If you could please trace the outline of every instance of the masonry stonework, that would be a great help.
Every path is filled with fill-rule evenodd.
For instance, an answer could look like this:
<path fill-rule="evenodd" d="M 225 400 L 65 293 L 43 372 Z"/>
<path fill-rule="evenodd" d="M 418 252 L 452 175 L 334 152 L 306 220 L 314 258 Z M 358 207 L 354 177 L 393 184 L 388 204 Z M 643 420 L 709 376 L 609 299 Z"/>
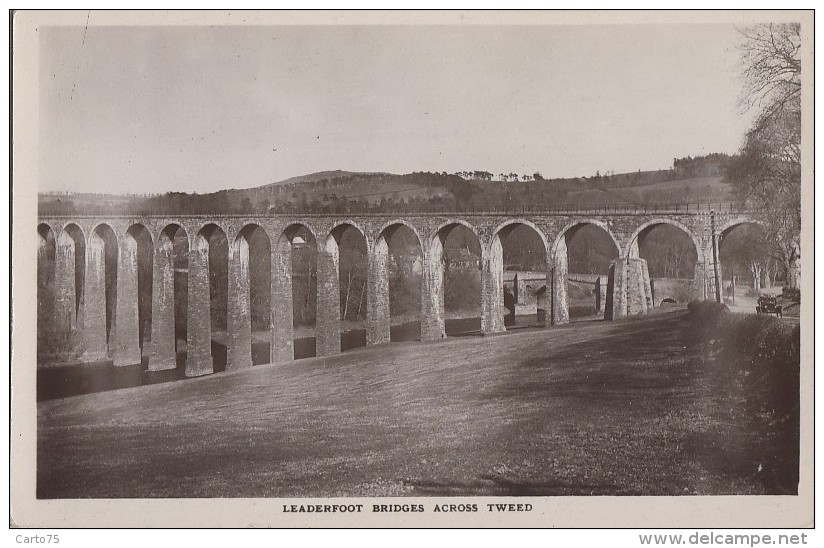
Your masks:
<path fill-rule="evenodd" d="M 251 322 L 249 256 L 249 244 L 244 236 L 240 235 L 229 245 L 227 312 L 227 370 L 238 370 L 252 365 L 251 348 Z"/>
<path fill-rule="evenodd" d="M 208 242 L 200 231 L 217 223 L 229 234 L 237 234 L 246 224 L 259 224 L 277 245 L 272 246 L 270 354 L 275 363 L 294 359 L 294 340 L 289 227 L 304 226 L 323 244 L 342 222 L 360 226 L 368 244 L 367 309 L 367 344 L 388 343 L 391 324 L 388 293 L 388 247 L 383 231 L 388 226 L 404 223 L 414 230 L 422 242 L 439 242 L 440 228 L 462 223 L 478 235 L 481 250 L 481 324 L 483 333 L 504 332 L 502 227 L 528 223 L 546 242 L 559 242 L 570 227 L 583 224 L 595 224 L 607 232 L 619 248 L 619 258 L 610 265 L 610 274 L 601 285 L 605 318 L 613 319 L 648 310 L 652 304 L 648 270 L 636 251 L 638 239 L 655 226 L 667 223 L 686 231 L 696 245 L 697 259 L 693 287 L 696 296 L 715 298 L 714 263 L 712 256 L 712 217 L 721 231 L 753 219 L 746 214 L 673 209 L 655 211 L 641 210 L 588 212 L 584 218 L 577 212 L 536 212 L 513 219 L 504 213 L 407 215 L 401 219 L 380 213 L 340 217 L 335 214 L 248 216 L 187 216 L 174 218 L 163 216 L 42 217 L 38 222 L 56 233 L 55 272 L 56 328 L 67 339 L 81 333 L 87 361 L 109 358 L 109 338 L 120 363 L 135 360 L 140 334 L 134 319 L 134 264 L 126 241 L 129 228 L 136 224 L 144 225 L 156 242 L 152 279 L 152 312 L 149 368 L 156 369 L 173 368 L 175 348 L 174 331 L 174 265 L 169 241 L 160 237 L 169 226 L 178 226 L 194 236 L 189 250 L 186 375 L 193 376 L 212 372 Z M 318 302 L 317 345 L 319 356 L 340 351 L 340 308 L 337 257 L 323 245 L 318 256 Z M 239 247 L 231 252 L 229 288 L 233 295 L 227 313 L 228 367 L 246 366 L 251 358 L 251 342 L 245 337 L 248 313 L 248 264 L 238 260 Z M 443 337 L 443 273 L 437 245 L 423 248 L 424 269 L 421 278 L 421 320 L 423 340 Z M 94 228 L 105 223 L 117 234 L 120 250 L 116 313 L 107 338 L 105 260 L 105 244 Z M 569 314 L 563 279 L 566 265 L 561 259 L 566 254 L 547 246 L 549 323 L 563 323 Z"/>
<path fill-rule="evenodd" d="M 203 235 L 197 234 L 195 238 L 195 243 L 190 249 L 188 262 L 189 266 L 188 280 L 189 284 L 187 314 L 187 354 L 185 374 L 189 377 L 198 376 L 213 373 L 213 367 L 211 345 L 210 281 L 209 276 L 209 243 Z"/>
<path fill-rule="evenodd" d="M 292 277 L 291 245 L 286 234 L 281 234 L 272 254 L 271 271 L 271 321 L 270 352 L 271 360 L 275 363 L 290 361 L 294 359 L 293 324 L 293 300 Z"/>
<path fill-rule="evenodd" d="M 317 354 L 322 357 L 341 353 L 340 289 L 339 274 L 339 248 L 334 236 L 330 235 L 317 255 L 317 292 L 316 337 Z"/>
<path fill-rule="evenodd" d="M 148 370 L 155 371 L 176 369 L 176 359 L 174 281 L 174 267 L 173 244 L 168 235 L 162 233 L 155 250 L 154 256 L 153 279 L 151 341 L 148 362 Z"/>
<path fill-rule="evenodd" d="M 424 250 L 424 263 L 423 280 L 421 296 L 422 305 L 421 332 L 422 340 L 437 340 L 446 337 L 445 324 L 444 283 L 443 252 L 443 242 L 442 235 L 437 235 L 433 240 L 432 245 Z"/>
<path fill-rule="evenodd" d="M 137 243 L 133 237 L 127 234 L 120 246 L 117 280 L 117 293 L 116 316 L 113 336 L 114 342 L 113 365 L 118 366 L 132 365 L 141 363 L 141 355 L 139 325 Z"/>
<path fill-rule="evenodd" d="M 68 337 L 70 333 L 75 331 L 78 327 L 77 316 L 76 275 L 76 257 L 75 240 L 65 231 L 58 237 L 55 261 L 55 278 L 57 307 L 56 314 L 57 332 L 64 333 Z"/>
<path fill-rule="evenodd" d="M 105 242 L 97 232 L 91 234 L 86 250 L 85 287 L 84 292 L 85 304 L 83 332 L 84 338 L 84 346 L 83 361 L 88 362 L 95 362 L 107 360 L 109 355 L 106 310 Z"/>
<path fill-rule="evenodd" d="M 569 275 L 568 270 L 568 253 L 566 237 L 561 237 L 554 252 L 554 256 L 552 276 L 552 312 L 551 325 L 561 325 L 569 322 L 569 311 L 567 291 L 567 284 Z"/>
<path fill-rule="evenodd" d="M 369 266 L 367 280 L 367 324 L 366 329 L 367 345 L 381 344 L 390 342 L 389 278 L 389 254 L 388 243 L 384 236 L 379 236 L 369 256 Z"/>

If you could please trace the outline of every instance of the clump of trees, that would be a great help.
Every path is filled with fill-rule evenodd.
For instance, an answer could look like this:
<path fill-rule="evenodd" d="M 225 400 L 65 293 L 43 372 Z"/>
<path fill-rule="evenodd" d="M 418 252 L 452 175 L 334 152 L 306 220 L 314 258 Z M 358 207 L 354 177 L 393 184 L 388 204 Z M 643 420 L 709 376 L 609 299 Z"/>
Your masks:
<path fill-rule="evenodd" d="M 772 246 L 768 255 L 774 254 L 780 257 L 789 287 L 798 289 L 800 270 L 801 194 L 801 28 L 799 23 L 773 24 L 755 25 L 741 30 L 741 72 L 744 84 L 741 103 L 745 108 L 758 110 L 753 127 L 747 132 L 745 142 L 739 154 L 730 163 L 726 172 L 726 179 L 731 185 L 737 198 L 760 213 L 767 229 L 766 239 Z"/>

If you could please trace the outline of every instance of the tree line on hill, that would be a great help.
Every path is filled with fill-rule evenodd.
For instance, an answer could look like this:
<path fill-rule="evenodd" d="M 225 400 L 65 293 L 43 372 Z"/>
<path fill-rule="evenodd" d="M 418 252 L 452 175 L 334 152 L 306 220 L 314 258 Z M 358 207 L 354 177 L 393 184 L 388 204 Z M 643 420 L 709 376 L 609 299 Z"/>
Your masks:
<path fill-rule="evenodd" d="M 538 173 L 533 175 L 501 174 L 503 181 L 491 181 L 492 174 L 485 171 L 467 171 L 454 174 L 425 172 L 396 175 L 381 173 L 348 174 L 311 181 L 246 189 L 230 189 L 205 194 L 170 192 L 159 195 L 106 196 L 61 194 L 40 194 L 39 209 L 42 215 L 99 214 L 253 214 L 302 212 L 325 213 L 397 211 L 411 213 L 438 211 L 511 211 L 533 208 L 603 204 L 634 204 L 715 202 L 728 200 L 726 191 L 708 183 L 691 181 L 701 177 L 720 177 L 730 159 L 724 154 L 712 154 L 704 157 L 675 159 L 673 169 L 619 174 L 597 172 L 594 176 L 547 180 Z M 661 188 L 643 188 L 656 183 L 686 181 L 683 185 L 674 184 Z"/>

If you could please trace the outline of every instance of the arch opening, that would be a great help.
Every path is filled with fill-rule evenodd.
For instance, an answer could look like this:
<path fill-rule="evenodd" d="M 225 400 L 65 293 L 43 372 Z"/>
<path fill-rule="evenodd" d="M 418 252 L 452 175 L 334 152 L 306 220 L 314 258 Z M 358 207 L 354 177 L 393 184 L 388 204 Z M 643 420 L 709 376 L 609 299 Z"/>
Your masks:
<path fill-rule="evenodd" d="M 633 304 L 631 296 L 627 298 L 628 308 L 632 314 L 641 309 L 645 311 L 661 304 L 662 297 L 667 296 L 679 302 L 688 302 L 694 298 L 703 298 L 706 292 L 705 268 L 704 255 L 696 237 L 684 226 L 674 221 L 654 220 L 641 227 L 630 241 L 626 254 L 629 259 L 641 259 L 645 288 L 643 295 L 645 302 Z"/>
<path fill-rule="evenodd" d="M 329 342 L 329 353 L 366 346 L 367 293 L 369 259 L 366 239 L 361 229 L 349 223 L 344 223 L 333 228 L 327 238 L 326 251 L 335 266 L 329 274 L 334 277 L 332 281 L 329 309 L 339 311 L 338 317 L 330 316 L 327 328 L 331 338 Z M 334 288 L 335 282 L 338 287 Z"/>
<path fill-rule="evenodd" d="M 227 326 L 227 369 L 235 369 L 258 364 L 269 363 L 271 359 L 270 337 L 271 313 L 271 248 L 268 235 L 264 229 L 256 224 L 249 224 L 242 228 L 230 246 L 229 268 Z"/>
<path fill-rule="evenodd" d="M 566 323 L 572 318 L 591 317 L 604 318 L 606 310 L 606 295 L 610 266 L 620 255 L 620 248 L 614 237 L 603 224 L 593 222 L 580 222 L 564 229 L 557 239 L 553 253 L 554 259 L 552 304 L 552 324 Z"/>
<path fill-rule="evenodd" d="M 434 300 L 438 308 L 436 312 L 443 325 L 438 325 L 439 332 L 446 336 L 461 336 L 478 332 L 481 326 L 481 297 L 482 291 L 481 248 L 479 235 L 469 226 L 456 221 L 440 228 L 431 244 L 430 262 L 433 267 Z"/>
<path fill-rule="evenodd" d="M 538 287 L 550 285 L 551 277 L 547 259 L 547 243 L 545 235 L 536 227 L 524 221 L 513 221 L 497 230 L 493 237 L 489 254 L 489 279 L 491 299 L 491 308 L 486 323 L 482 320 L 482 330 L 486 332 L 502 331 L 509 328 L 532 326 L 545 326 L 547 319 L 547 303 L 546 292 L 533 291 L 530 297 L 524 286 Z"/>
<path fill-rule="evenodd" d="M 722 298 L 725 303 L 746 312 L 755 312 L 758 298 L 762 295 L 780 295 L 787 276 L 787 266 L 783 260 L 783 254 L 768 237 L 766 230 L 762 225 L 752 222 L 740 222 L 724 228 L 720 233 L 718 244 L 718 263 L 719 280 L 722 285 Z"/>
<path fill-rule="evenodd" d="M 372 298 L 372 303 L 367 302 L 372 320 L 367 331 L 367 344 L 416 340 L 421 339 L 421 304 L 424 268 L 421 242 L 417 233 L 406 224 L 392 223 L 381 230 L 375 242 L 370 263 L 369 282 L 372 286 L 368 296 Z"/>

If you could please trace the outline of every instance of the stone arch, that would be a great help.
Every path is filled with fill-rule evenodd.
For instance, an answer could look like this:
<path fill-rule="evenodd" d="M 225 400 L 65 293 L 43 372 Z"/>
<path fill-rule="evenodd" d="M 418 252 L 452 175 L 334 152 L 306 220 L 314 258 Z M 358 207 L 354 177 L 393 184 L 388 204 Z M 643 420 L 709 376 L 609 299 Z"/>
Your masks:
<path fill-rule="evenodd" d="M 162 238 L 167 237 L 165 238 L 173 239 L 177 232 L 182 229 L 187 239 L 187 247 L 192 245 L 190 239 L 192 235 L 184 222 L 179 219 L 173 218 L 164 218 L 161 222 L 157 224 L 155 231 L 152 235 L 153 237 L 153 241 L 158 245 Z M 198 231 L 194 231 L 195 234 Z"/>
<path fill-rule="evenodd" d="M 544 231 L 531 221 L 520 218 L 513 218 L 505 221 L 496 226 L 492 233 L 492 236 L 489 245 L 488 250 L 491 251 L 496 237 L 500 238 L 501 234 L 508 229 L 510 230 L 518 225 L 524 225 L 530 227 L 538 234 L 544 245 L 544 250 L 548 258 L 551 251 L 548 240 Z"/>
<path fill-rule="evenodd" d="M 694 245 L 697 257 L 697 262 L 702 263 L 705 259 L 705 255 L 698 237 L 685 225 L 677 220 L 664 218 L 656 218 L 648 221 L 639 226 L 632 234 L 629 239 L 623 255 L 625 257 L 632 257 L 638 244 L 639 237 L 655 227 L 661 225 L 668 225 L 676 227 L 685 233 L 692 241 Z"/>
<path fill-rule="evenodd" d="M 740 226 L 749 224 L 758 226 L 763 228 L 767 226 L 763 220 L 759 219 L 754 219 L 747 217 L 740 217 L 726 221 L 720 226 L 716 227 L 716 231 L 721 241 L 730 232 L 734 229 Z M 712 239 L 710 238 L 705 251 L 707 257 L 710 257 L 712 253 Z"/>
<path fill-rule="evenodd" d="M 504 254 L 502 238 L 509 234 L 514 228 L 520 225 L 529 227 L 537 234 L 543 245 L 544 257 L 544 266 L 546 274 L 546 284 L 551 286 L 551 269 L 550 262 L 551 250 L 545 233 L 535 224 L 528 220 L 520 218 L 512 218 L 500 223 L 493 231 L 490 241 L 483 258 L 484 269 L 483 282 L 483 296 L 481 330 L 485 333 L 492 333 L 505 331 L 505 302 L 507 298 L 504 288 Z M 546 324 L 546 310 L 537 312 L 539 324 Z M 517 314 L 518 303 L 511 299 L 510 314 Z"/>
<path fill-rule="evenodd" d="M 446 228 L 447 229 L 451 230 L 459 225 L 465 227 L 473 233 L 483 248 L 480 234 L 475 226 L 468 222 L 462 219 L 451 219 L 442 223 L 433 231 L 429 241 L 430 245 L 433 243 L 434 239 L 440 236 Z"/>
<path fill-rule="evenodd" d="M 622 258 L 621 265 L 615 265 L 615 275 L 611 276 L 610 284 L 614 291 L 608 291 L 607 315 L 612 319 L 626 315 L 644 314 L 656 305 L 653 289 L 654 282 L 651 278 L 647 261 L 640 257 L 640 239 L 656 227 L 666 225 L 674 227 L 686 235 L 692 242 L 696 257 L 693 267 L 692 293 L 700 298 L 705 293 L 705 254 L 699 239 L 692 230 L 678 220 L 667 218 L 653 218 L 638 226 L 628 240 Z"/>
<path fill-rule="evenodd" d="M 227 311 L 227 371 L 251 366 L 255 363 L 266 363 L 270 361 L 271 348 L 254 360 L 253 335 L 254 331 L 270 333 L 271 319 L 271 242 L 266 230 L 259 224 L 250 222 L 240 228 L 229 244 Z"/>
<path fill-rule="evenodd" d="M 400 225 L 406 226 L 408 228 L 415 234 L 421 251 L 425 249 L 424 240 L 419 231 L 413 224 L 403 219 L 394 219 L 384 223 L 377 231 L 373 241 L 377 242 L 378 239 L 387 235 L 387 230 Z"/>
<path fill-rule="evenodd" d="M 221 337 L 217 336 L 225 324 L 228 287 L 228 249 L 223 250 L 224 244 L 228 248 L 227 232 L 218 223 L 210 222 L 201 226 L 192 236 L 193 240 L 189 253 L 187 324 L 187 343 L 186 376 L 195 376 L 208 374 L 221 369 L 225 363 L 223 356 L 225 346 L 221 348 Z"/>
<path fill-rule="evenodd" d="M 446 308 L 447 285 L 448 281 L 444 264 L 444 247 L 450 234 L 458 227 L 464 227 L 473 235 L 478 247 L 478 261 L 480 265 L 483 254 L 483 243 L 477 229 L 467 221 L 460 219 L 450 219 L 437 227 L 430 236 L 425 256 L 425 265 L 427 273 L 427 281 L 428 291 L 426 295 L 427 301 L 425 309 L 424 327 L 422 329 L 428 333 L 430 339 L 446 338 L 447 334 Z M 481 316 L 480 310 L 482 290 L 478 287 L 477 318 Z M 475 267 L 476 275 L 480 275 L 479 269 Z M 479 286 L 481 281 L 479 276 L 477 280 Z"/>
<path fill-rule="evenodd" d="M 102 222 L 95 225 L 88 235 L 86 250 L 86 259 L 83 320 L 84 347 L 84 360 L 88 362 L 107 360 L 110 356 L 110 351 L 113 341 L 113 332 L 116 322 L 119 242 L 116 232 L 108 223 Z"/>
<path fill-rule="evenodd" d="M 327 237 L 334 234 L 337 237 L 341 235 L 343 231 L 350 227 L 351 227 L 358 231 L 366 243 L 368 249 L 370 244 L 367 231 L 362 224 L 349 219 L 344 219 L 336 222 L 332 225 L 327 234 Z"/>
<path fill-rule="evenodd" d="M 587 218 L 582 219 L 577 219 L 569 223 L 563 227 L 554 241 L 551 248 L 554 255 L 563 238 L 571 231 L 574 232 L 586 225 L 590 225 L 595 226 L 603 230 L 610 238 L 614 244 L 619 256 L 621 255 L 622 249 L 618 239 L 609 227 L 605 222 L 597 219 Z"/>
<path fill-rule="evenodd" d="M 141 363 L 144 340 L 151 336 L 146 332 L 151 324 L 152 278 L 152 256 L 153 246 L 152 235 L 148 228 L 139 222 L 128 227 L 121 238 L 117 277 L 117 311 L 116 320 L 117 330 L 112 363 L 117 366 Z"/>
<path fill-rule="evenodd" d="M 178 355 L 183 361 L 181 339 L 186 341 L 188 329 L 186 309 L 188 301 L 188 272 L 190 244 L 190 236 L 184 225 L 176 220 L 163 225 L 157 233 L 153 259 L 151 345 L 148 360 L 148 369 L 154 371 L 178 368 Z M 175 251 L 176 239 L 179 252 L 180 240 L 185 240 L 185 249 L 182 256 Z"/>
<path fill-rule="evenodd" d="M 737 280 L 744 280 L 751 281 L 755 290 L 755 283 L 752 272 L 748 270 L 744 272 L 746 276 L 741 277 L 742 271 L 727 270 L 731 266 L 726 261 L 729 260 L 727 238 L 735 229 L 749 225 L 764 230 L 767 226 L 765 222 L 759 219 L 753 219 L 746 217 L 738 217 L 727 221 L 716 228 L 718 251 L 718 257 L 713 256 L 713 239 L 710 238 L 706 249 L 707 257 L 713 259 L 708 263 L 717 264 L 718 280 L 721 286 L 720 294 L 722 301 L 731 297 L 731 277 L 735 272 Z M 709 272 L 710 284 L 714 287 L 716 271 Z M 759 275 L 759 291 L 761 288 L 760 283 L 764 281 L 761 275 Z M 729 277 L 725 278 L 729 273 Z"/>
<path fill-rule="evenodd" d="M 569 299 L 568 295 L 569 261 L 568 247 L 569 239 L 578 231 L 586 226 L 593 226 L 599 229 L 608 236 L 614 246 L 616 258 L 621 256 L 622 252 L 621 246 L 616 236 L 605 222 L 597 219 L 589 218 L 575 219 L 563 227 L 553 242 L 550 259 L 552 263 L 551 275 L 552 281 L 552 290 L 549 296 L 551 300 L 549 304 L 551 316 L 551 324 L 556 325 L 568 323 L 570 319 Z M 604 272 L 604 280 L 599 276 L 594 285 L 594 300 L 596 313 L 605 313 L 606 295 L 606 278 L 609 272 Z"/>
<path fill-rule="evenodd" d="M 318 245 L 323 241 L 319 236 L 324 232 L 312 224 L 299 220 L 295 220 L 287 223 L 280 228 L 275 230 L 274 234 L 278 236 L 272 238 L 277 241 L 277 245 L 281 246 L 281 239 L 285 237 L 289 238 L 288 246 L 291 246 L 291 239 L 301 230 L 305 230 L 311 238 L 314 243 Z"/>
<path fill-rule="evenodd" d="M 301 221 L 295 221 L 287 224 L 277 231 L 271 255 L 271 264 L 270 273 L 272 285 L 271 308 L 270 349 L 271 361 L 276 362 L 290 361 L 298 358 L 316 355 L 317 341 L 312 342 L 315 348 L 296 348 L 295 331 L 295 322 L 299 321 L 316 326 L 317 292 L 313 287 L 316 283 L 318 245 L 315 228 Z M 293 277 L 293 247 L 301 252 L 300 259 L 306 261 L 307 277 L 304 281 L 301 274 L 298 280 L 301 285 L 296 287 Z M 295 297 L 296 293 L 304 296 L 305 302 L 299 303 Z M 302 243 L 295 242 L 302 232 L 311 242 L 301 237 Z M 296 315 L 295 310 L 297 306 L 301 306 L 302 315 Z"/>

